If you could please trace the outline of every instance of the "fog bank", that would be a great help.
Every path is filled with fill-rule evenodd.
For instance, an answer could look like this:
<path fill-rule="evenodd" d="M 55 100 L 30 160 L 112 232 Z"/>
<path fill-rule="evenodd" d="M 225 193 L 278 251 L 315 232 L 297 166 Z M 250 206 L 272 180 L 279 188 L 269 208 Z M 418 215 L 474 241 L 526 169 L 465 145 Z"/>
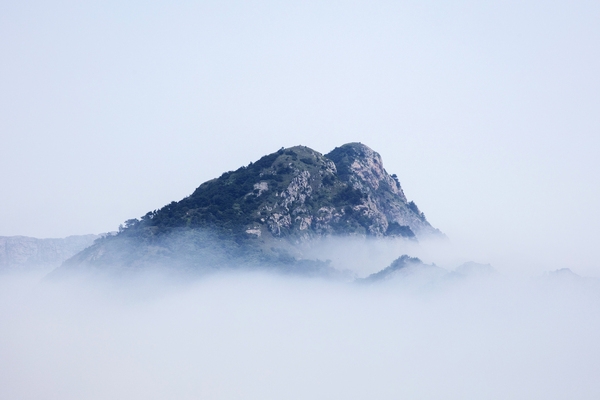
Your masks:
<path fill-rule="evenodd" d="M 240 399 L 371 398 L 484 399 L 596 399 L 600 394 L 596 379 L 600 370 L 600 294 L 598 282 L 563 274 L 551 274 L 534 279 L 514 279 L 498 274 L 436 282 L 415 282 L 409 287 L 394 279 L 382 284 L 362 285 L 303 278 L 239 272 L 218 274 L 188 283 L 159 276 L 147 276 L 125 282 L 106 278 L 99 280 L 78 279 L 40 282 L 37 275 L 2 275 L 0 281 L 0 397 L 26 399 Z"/>

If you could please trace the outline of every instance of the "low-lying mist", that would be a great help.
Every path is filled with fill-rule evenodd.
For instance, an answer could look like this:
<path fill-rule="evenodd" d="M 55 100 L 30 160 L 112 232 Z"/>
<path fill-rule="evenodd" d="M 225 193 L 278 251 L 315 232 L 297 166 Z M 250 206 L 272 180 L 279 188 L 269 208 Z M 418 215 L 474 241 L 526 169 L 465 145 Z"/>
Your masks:
<path fill-rule="evenodd" d="M 600 372 L 600 285 L 596 279 L 582 278 L 564 270 L 526 279 L 497 272 L 397 277 L 380 282 L 364 283 L 253 271 L 223 271 L 194 278 L 161 272 L 126 277 L 92 274 L 45 280 L 40 272 L 0 275 L 0 398 L 13 399 L 369 399 L 600 399 L 597 377 Z M 381 242 L 363 246 L 330 242 L 327 246 L 304 249 L 323 259 L 330 257 L 332 265 L 349 267 L 356 276 L 363 277 L 382 269 L 398 256 L 396 243 Z M 451 271 L 454 259 L 441 253 L 416 254 L 427 246 L 405 242 L 404 247 L 430 263 L 436 261 Z"/>

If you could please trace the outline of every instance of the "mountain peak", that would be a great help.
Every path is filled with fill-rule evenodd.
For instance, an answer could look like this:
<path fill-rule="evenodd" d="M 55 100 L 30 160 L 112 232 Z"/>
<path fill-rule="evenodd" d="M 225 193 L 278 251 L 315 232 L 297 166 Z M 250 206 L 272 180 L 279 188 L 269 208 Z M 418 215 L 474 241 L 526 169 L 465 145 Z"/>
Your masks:
<path fill-rule="evenodd" d="M 279 248 L 322 237 L 337 235 L 414 238 L 441 232 L 431 226 L 415 204 L 407 201 L 397 177 L 388 174 L 378 153 L 362 143 L 347 143 L 324 155 L 306 146 L 283 148 L 235 171 L 225 172 L 219 177 L 203 183 L 189 196 L 177 202 L 173 202 L 158 210 L 149 212 L 140 219 L 128 220 L 115 237 L 104 239 L 105 243 L 127 241 L 135 244 L 143 258 L 157 253 L 157 248 L 167 247 L 160 254 L 181 253 L 181 248 L 175 251 L 166 244 L 175 233 L 181 238 L 181 232 L 209 232 L 239 246 L 270 254 Z M 114 259 L 114 253 L 104 248 L 101 239 L 83 258 L 90 260 Z M 196 242 L 186 247 L 192 259 L 199 246 Z"/>
<path fill-rule="evenodd" d="M 399 196 L 406 203 L 406 198 L 397 179 L 387 173 L 383 166 L 383 162 L 381 156 L 376 152 L 367 146 L 361 143 L 349 143 L 336 148 L 325 156 L 336 163 L 341 178 L 351 183 L 354 188 L 366 191 L 377 191 L 380 186 L 384 185 L 386 189 Z"/>

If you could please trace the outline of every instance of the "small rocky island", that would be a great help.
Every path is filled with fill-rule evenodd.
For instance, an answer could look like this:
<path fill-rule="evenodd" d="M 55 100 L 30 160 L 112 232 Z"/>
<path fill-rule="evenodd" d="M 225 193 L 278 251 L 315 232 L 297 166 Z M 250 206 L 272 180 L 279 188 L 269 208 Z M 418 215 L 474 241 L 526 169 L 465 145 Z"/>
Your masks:
<path fill-rule="evenodd" d="M 307 147 L 301 146 L 281 149 L 237 170 L 223 173 L 220 177 L 203 183 L 188 197 L 147 213 L 143 217 L 126 221 L 116 234 L 103 237 L 65 262 L 57 272 L 89 267 L 138 269 L 162 265 L 196 271 L 218 268 L 267 267 L 296 273 L 321 274 L 335 274 L 325 262 L 304 259 L 297 249 L 304 243 L 333 236 L 398 237 L 413 240 L 428 236 L 444 236 L 440 231 L 432 227 L 414 202 L 407 200 L 396 175 L 388 174 L 378 153 L 361 143 L 350 143 L 339 147 L 324 155 Z"/>

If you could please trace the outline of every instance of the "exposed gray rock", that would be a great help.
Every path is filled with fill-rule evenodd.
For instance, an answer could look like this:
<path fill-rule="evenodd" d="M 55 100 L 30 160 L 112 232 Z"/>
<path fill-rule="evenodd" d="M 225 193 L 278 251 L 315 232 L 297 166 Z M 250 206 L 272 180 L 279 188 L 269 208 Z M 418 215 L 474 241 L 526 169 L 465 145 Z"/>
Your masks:
<path fill-rule="evenodd" d="M 418 236 L 434 235 L 443 236 L 441 232 L 431 226 L 413 202 L 408 202 L 399 182 L 396 177 L 391 175 L 384 169 L 382 160 L 380 155 L 362 143 L 350 143 L 335 149 L 325 156 L 335 161 L 338 171 L 342 171 L 340 177 L 350 183 L 354 189 L 359 190 L 367 196 L 361 203 L 353 207 L 354 210 L 371 219 L 373 223 L 369 227 L 369 233 L 374 236 L 384 236 L 389 235 L 388 228 L 394 223 L 403 226 L 407 226 Z"/>

